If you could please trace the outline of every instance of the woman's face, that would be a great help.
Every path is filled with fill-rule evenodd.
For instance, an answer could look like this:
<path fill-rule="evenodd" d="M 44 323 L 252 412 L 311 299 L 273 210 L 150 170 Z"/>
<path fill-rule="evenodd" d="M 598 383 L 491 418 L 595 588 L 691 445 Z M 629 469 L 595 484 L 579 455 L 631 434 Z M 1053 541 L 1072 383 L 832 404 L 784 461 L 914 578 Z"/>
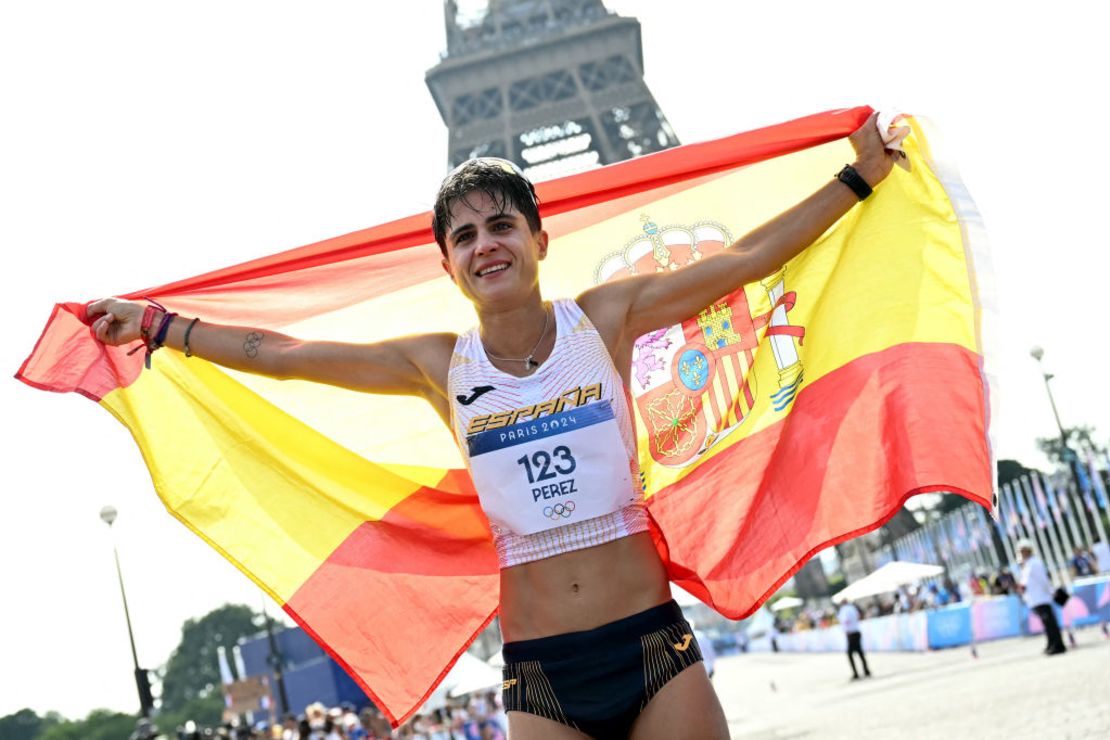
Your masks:
<path fill-rule="evenodd" d="M 505 198 L 499 201 L 480 191 L 475 191 L 451 204 L 451 226 L 446 239 L 446 255 L 442 266 L 462 292 L 476 305 L 494 307 L 519 304 L 538 288 L 538 264 L 546 256 L 548 237 L 545 231 L 533 233 L 524 217 Z"/>

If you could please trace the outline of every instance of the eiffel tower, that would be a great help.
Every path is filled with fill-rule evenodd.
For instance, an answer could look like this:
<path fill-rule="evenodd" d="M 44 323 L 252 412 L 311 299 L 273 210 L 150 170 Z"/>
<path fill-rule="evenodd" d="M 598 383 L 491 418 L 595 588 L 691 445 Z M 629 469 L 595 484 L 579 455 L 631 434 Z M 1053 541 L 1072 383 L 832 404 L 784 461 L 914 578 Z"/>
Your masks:
<path fill-rule="evenodd" d="M 438 65 L 426 72 L 426 82 L 448 129 L 448 167 L 452 167 L 474 156 L 498 156 L 516 161 L 533 180 L 548 179 L 676 146 L 679 142 L 644 81 L 640 23 L 634 18 L 617 16 L 597 0 L 445 0 L 447 48 Z"/>

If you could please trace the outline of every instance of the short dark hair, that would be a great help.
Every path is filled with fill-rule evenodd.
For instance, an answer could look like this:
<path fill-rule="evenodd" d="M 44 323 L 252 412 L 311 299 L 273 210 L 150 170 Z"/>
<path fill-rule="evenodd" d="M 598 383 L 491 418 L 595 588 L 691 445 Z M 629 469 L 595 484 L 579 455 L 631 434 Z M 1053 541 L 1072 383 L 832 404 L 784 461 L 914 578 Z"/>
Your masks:
<path fill-rule="evenodd" d="M 487 157 L 469 160 L 458 166 L 445 178 L 438 191 L 433 210 L 432 226 L 436 242 L 446 258 L 446 238 L 451 225 L 451 206 L 457 201 L 476 191 L 484 193 L 501 208 L 510 205 L 524 217 L 533 233 L 541 229 L 538 201 L 534 186 L 514 163 L 500 158 Z"/>

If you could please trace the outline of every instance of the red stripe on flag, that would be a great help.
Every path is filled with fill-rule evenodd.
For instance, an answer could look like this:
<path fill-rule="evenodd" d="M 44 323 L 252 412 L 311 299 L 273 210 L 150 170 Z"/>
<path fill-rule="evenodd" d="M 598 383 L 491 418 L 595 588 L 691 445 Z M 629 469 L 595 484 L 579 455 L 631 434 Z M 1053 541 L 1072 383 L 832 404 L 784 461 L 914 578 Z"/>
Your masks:
<path fill-rule="evenodd" d="M 295 593 L 284 608 L 342 666 L 396 726 L 416 710 L 476 636 L 493 618 L 499 603 L 499 568 L 487 522 L 465 471 L 451 471 L 437 488 L 422 488 L 391 509 L 381 521 L 366 522 L 354 531 Z"/>
<path fill-rule="evenodd" d="M 686 145 L 540 184 L 536 187 L 542 214 L 546 218 L 584 207 L 756 163 L 846 137 L 858 128 L 873 111 L 868 106 L 825 112 L 707 142 Z M 162 286 L 135 293 L 129 297 L 138 297 L 143 294 L 165 296 L 365 256 L 433 242 L 429 213 L 424 213 Z"/>
<path fill-rule="evenodd" d="M 976 354 L 949 344 L 903 344 L 853 361 L 802 388 L 787 419 L 748 438 L 706 462 L 676 487 L 666 489 L 650 499 L 649 508 L 662 534 L 656 534 L 675 581 L 732 619 L 748 616 L 821 549 L 879 527 L 913 494 L 942 490 L 958 493 L 984 506 L 990 506 L 991 485 L 982 382 Z"/>
<path fill-rule="evenodd" d="M 108 347 L 95 340 L 87 323 L 84 305 L 75 303 L 56 304 L 34 349 L 18 370 L 15 377 L 33 387 L 51 392 L 76 392 L 98 402 L 111 391 L 134 382 L 142 371 L 144 354 L 140 351 L 128 357 L 129 347 Z"/>

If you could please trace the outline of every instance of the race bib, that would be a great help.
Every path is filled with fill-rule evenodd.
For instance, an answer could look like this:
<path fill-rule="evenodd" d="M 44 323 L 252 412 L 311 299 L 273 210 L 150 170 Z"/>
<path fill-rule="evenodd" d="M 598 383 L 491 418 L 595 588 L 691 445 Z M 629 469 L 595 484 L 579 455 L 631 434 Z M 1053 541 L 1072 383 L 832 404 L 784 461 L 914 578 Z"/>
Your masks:
<path fill-rule="evenodd" d="M 480 496 L 482 506 L 492 524 L 519 534 L 529 534 L 601 516 L 618 510 L 633 500 L 629 462 L 610 401 L 604 400 L 534 420 L 470 435 L 467 439 L 471 474 Z"/>

